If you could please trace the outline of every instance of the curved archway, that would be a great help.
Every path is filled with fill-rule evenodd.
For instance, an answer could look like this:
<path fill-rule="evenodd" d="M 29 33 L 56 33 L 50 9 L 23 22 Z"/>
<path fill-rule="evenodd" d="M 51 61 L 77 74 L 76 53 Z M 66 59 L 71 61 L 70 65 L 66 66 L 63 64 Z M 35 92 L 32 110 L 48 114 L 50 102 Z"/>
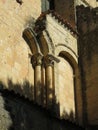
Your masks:
<path fill-rule="evenodd" d="M 38 33 L 37 38 L 40 48 L 41 52 L 45 57 L 47 54 L 54 54 L 54 49 L 55 51 L 54 46 L 54 45 L 50 36 L 47 30 L 42 31 L 39 35 Z"/>
<path fill-rule="evenodd" d="M 62 118 L 74 120 L 75 116 L 75 102 L 74 87 L 74 72 L 73 68 L 67 59 L 66 61 L 65 59 L 60 53 L 59 57 L 60 61 L 58 64 L 58 72 L 59 88 L 59 97 L 60 111 L 60 115 Z"/>
<path fill-rule="evenodd" d="M 77 52 L 76 52 L 72 49 L 64 44 L 58 44 L 55 46 L 55 55 L 58 56 L 62 52 L 66 53 L 66 54 L 64 54 L 66 56 L 66 59 L 68 57 L 68 59 L 70 59 L 70 61 L 73 61 L 73 65 L 74 63 L 77 64 L 78 61 L 78 55 Z M 76 61 L 74 62 L 74 61 Z M 76 63 L 75 62 L 76 62 Z M 76 66 L 76 65 L 75 65 Z"/>
<path fill-rule="evenodd" d="M 34 33 L 32 29 L 28 28 L 26 29 L 25 29 L 23 33 L 23 37 L 27 43 L 32 53 L 32 54 L 36 54 L 40 52 L 39 45 L 38 46 L 38 41 L 37 41 Z"/>
<path fill-rule="evenodd" d="M 72 67 L 74 71 L 74 74 L 76 69 L 77 69 L 78 65 L 78 64 L 71 54 L 65 51 L 61 51 L 58 56 L 62 57 L 63 58 L 69 62 L 69 63 Z"/>
<path fill-rule="evenodd" d="M 81 93 L 80 87 L 79 74 L 78 62 L 76 61 L 79 59 L 74 58 L 72 54 L 71 56 L 72 53 L 69 53 L 68 50 L 66 52 L 66 48 L 64 51 L 64 47 L 60 47 L 59 49 L 59 46 L 57 51 L 56 49 L 56 54 L 59 58 L 61 62 L 60 63 L 55 66 L 57 66 L 56 69 L 57 67 L 55 78 L 56 76 L 56 82 L 57 80 L 56 87 L 57 85 L 59 89 L 57 91 L 59 92 L 57 92 L 59 96 L 58 101 L 60 105 L 59 104 L 60 109 L 60 113 L 61 117 L 69 119 L 76 120 L 80 117 L 77 116 L 80 116 L 82 112 L 82 111 L 81 109 L 79 114 L 79 110 L 80 108 L 78 109 L 79 102 L 83 102 L 80 100 L 81 96 L 82 95 L 78 95 Z"/>
<path fill-rule="evenodd" d="M 39 44 L 41 53 L 45 56 L 46 55 L 49 53 L 49 47 L 45 37 L 43 34 L 43 31 L 41 34 L 37 36 L 37 37 Z"/>

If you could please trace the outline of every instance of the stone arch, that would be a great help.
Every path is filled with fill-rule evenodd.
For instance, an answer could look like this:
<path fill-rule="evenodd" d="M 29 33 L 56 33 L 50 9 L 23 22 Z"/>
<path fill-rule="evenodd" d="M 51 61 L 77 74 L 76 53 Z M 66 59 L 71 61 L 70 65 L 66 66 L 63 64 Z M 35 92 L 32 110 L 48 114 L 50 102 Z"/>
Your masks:
<path fill-rule="evenodd" d="M 32 67 L 32 71 L 33 69 L 32 73 L 33 77 L 32 78 L 34 82 L 33 81 L 34 86 L 33 91 L 34 89 L 33 93 L 34 97 L 33 98 L 36 103 L 41 104 L 41 91 L 42 83 L 41 79 L 42 81 L 42 77 L 41 73 L 42 75 L 41 69 L 42 71 L 42 60 L 43 56 L 40 49 L 39 42 L 37 38 L 36 33 L 30 28 L 26 28 L 28 29 L 25 29 L 23 33 L 23 37 L 28 45 L 30 49 L 32 54 L 30 58 L 30 60 Z"/>
<path fill-rule="evenodd" d="M 55 50 L 55 54 L 57 57 L 61 57 L 62 58 L 69 63 L 70 67 L 71 66 L 73 70 L 73 87 L 74 97 L 75 111 L 75 115 L 74 119 L 78 121 L 80 121 L 77 119 L 81 117 L 78 117 L 81 115 L 82 117 L 82 109 L 80 108 L 78 109 L 80 103 L 82 107 L 81 93 L 80 86 L 80 81 L 79 76 L 80 76 L 79 72 L 78 63 L 78 58 L 70 49 L 65 47 L 64 49 L 64 46 L 56 46 Z M 56 74 L 55 78 L 57 76 Z M 57 74 L 57 71 L 56 72 Z M 66 76 L 66 73 L 65 74 Z"/>
<path fill-rule="evenodd" d="M 26 28 L 28 29 L 25 29 L 23 33 L 23 37 L 27 43 L 33 55 L 34 54 L 40 53 L 40 51 L 39 47 L 38 42 L 34 33 L 32 29 L 30 28 Z"/>
<path fill-rule="evenodd" d="M 37 36 L 37 38 L 39 45 L 41 53 L 45 56 L 46 55 L 49 53 L 49 47 L 46 39 L 43 33 L 43 31 L 41 34 Z"/>
<path fill-rule="evenodd" d="M 75 51 L 66 45 L 64 44 L 57 44 L 55 47 L 55 55 L 58 56 L 60 52 L 64 52 L 63 51 L 66 53 L 65 56 L 70 58 L 67 59 L 70 59 L 71 62 L 72 60 L 74 65 L 72 66 L 76 66 L 76 65 L 78 61 L 77 58 L 78 60 L 78 56 Z M 75 62 L 76 60 L 76 64 Z"/>
<path fill-rule="evenodd" d="M 38 33 L 37 38 L 39 44 L 41 53 L 45 56 L 48 54 L 54 54 L 54 45 L 51 38 L 50 37 L 50 36 L 47 30 L 42 31 L 39 35 Z"/>
<path fill-rule="evenodd" d="M 62 51 L 61 51 L 58 56 L 62 57 L 63 58 L 69 62 L 69 63 L 72 67 L 74 71 L 74 74 L 76 69 L 77 69 L 78 65 L 76 61 L 71 54 L 68 53 L 70 52 Z"/>

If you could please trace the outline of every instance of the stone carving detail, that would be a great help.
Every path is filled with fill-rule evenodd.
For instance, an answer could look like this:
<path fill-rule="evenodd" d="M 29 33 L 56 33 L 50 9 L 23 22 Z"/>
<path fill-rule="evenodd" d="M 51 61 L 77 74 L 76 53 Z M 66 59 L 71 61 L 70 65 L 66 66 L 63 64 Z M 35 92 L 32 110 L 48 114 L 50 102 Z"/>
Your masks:
<path fill-rule="evenodd" d="M 49 66 L 53 66 L 55 61 L 56 63 L 57 61 L 57 63 L 61 61 L 52 55 L 50 54 L 49 54 L 47 55 L 43 58 L 43 63 L 45 67 Z"/>
<path fill-rule="evenodd" d="M 34 69 L 34 67 L 42 64 L 42 55 L 39 53 L 36 54 L 31 57 L 31 63 L 33 67 Z"/>

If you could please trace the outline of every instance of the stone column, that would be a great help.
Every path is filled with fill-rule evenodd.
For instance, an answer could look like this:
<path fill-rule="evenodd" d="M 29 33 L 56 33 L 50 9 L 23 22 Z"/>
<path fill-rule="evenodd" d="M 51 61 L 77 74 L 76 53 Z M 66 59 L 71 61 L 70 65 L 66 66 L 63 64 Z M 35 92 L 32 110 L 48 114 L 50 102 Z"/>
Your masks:
<path fill-rule="evenodd" d="M 59 59 L 58 59 L 52 55 L 50 54 L 48 54 L 48 55 L 44 57 L 45 71 L 45 75 L 46 81 L 45 79 L 46 83 L 46 102 L 47 108 L 51 109 L 53 105 L 55 98 L 55 93 L 54 95 L 55 90 L 54 79 L 55 81 L 54 76 L 54 61 L 58 63 L 59 61 Z"/>
<path fill-rule="evenodd" d="M 53 72 L 52 74 L 53 70 L 52 72 L 53 67 L 52 69 L 53 66 L 52 65 L 48 65 L 46 68 L 46 82 L 47 90 L 46 88 L 47 94 L 47 107 L 50 108 L 51 108 L 51 107 L 53 104 L 53 90 L 54 92 L 53 88 L 54 90 L 53 81 Z"/>
<path fill-rule="evenodd" d="M 53 103 L 53 90 L 54 86 L 53 85 L 53 79 L 54 81 L 53 77 L 54 79 L 53 74 L 53 60 L 51 59 L 47 56 L 44 58 L 45 67 L 45 71 L 46 83 L 46 102 L 47 108 L 51 108 Z"/>
<path fill-rule="evenodd" d="M 40 106 L 41 104 L 41 94 L 42 96 L 41 92 L 42 93 L 41 89 L 42 85 L 42 78 L 41 73 L 42 75 L 41 71 L 42 57 L 43 56 L 39 53 L 37 54 L 32 56 L 31 61 L 32 65 L 34 69 L 34 93 L 35 97 L 34 95 L 35 99 L 35 102 L 39 104 Z"/>
<path fill-rule="evenodd" d="M 46 90 L 45 77 L 45 68 L 43 63 L 42 68 L 42 103 L 43 107 L 46 107 Z"/>

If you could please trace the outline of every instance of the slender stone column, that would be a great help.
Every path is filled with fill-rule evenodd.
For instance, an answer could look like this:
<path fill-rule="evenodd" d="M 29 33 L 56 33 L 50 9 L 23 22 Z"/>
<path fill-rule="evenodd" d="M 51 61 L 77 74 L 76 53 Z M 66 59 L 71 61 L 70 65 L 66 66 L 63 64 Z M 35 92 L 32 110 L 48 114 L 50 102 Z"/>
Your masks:
<path fill-rule="evenodd" d="M 41 104 L 41 94 L 42 90 L 41 92 L 42 82 L 42 78 L 41 73 L 42 75 L 41 71 L 42 57 L 43 56 L 39 53 L 37 54 L 32 56 L 31 61 L 32 65 L 34 69 L 34 88 L 35 102 L 37 102 L 40 106 Z"/>
<path fill-rule="evenodd" d="M 52 72 L 52 66 L 50 65 L 49 64 L 46 68 L 46 82 L 47 90 L 46 88 L 47 92 L 47 107 L 50 108 L 51 108 L 51 107 L 53 103 L 53 90 L 54 92 L 53 88 L 54 90 L 53 81 L 53 72 L 52 74 L 53 70 Z"/>
<path fill-rule="evenodd" d="M 46 107 L 46 90 L 45 77 L 45 68 L 43 63 L 42 68 L 42 103 L 43 107 Z"/>
<path fill-rule="evenodd" d="M 47 108 L 49 108 L 49 109 L 53 106 L 53 102 L 55 98 L 54 95 L 54 88 L 55 90 L 54 85 L 54 73 L 53 75 L 54 71 L 53 73 L 54 68 L 53 70 L 54 65 L 54 61 L 59 62 L 59 60 L 53 56 L 48 54 L 48 55 L 44 57 L 45 69 L 46 84 L 46 100 Z"/>

